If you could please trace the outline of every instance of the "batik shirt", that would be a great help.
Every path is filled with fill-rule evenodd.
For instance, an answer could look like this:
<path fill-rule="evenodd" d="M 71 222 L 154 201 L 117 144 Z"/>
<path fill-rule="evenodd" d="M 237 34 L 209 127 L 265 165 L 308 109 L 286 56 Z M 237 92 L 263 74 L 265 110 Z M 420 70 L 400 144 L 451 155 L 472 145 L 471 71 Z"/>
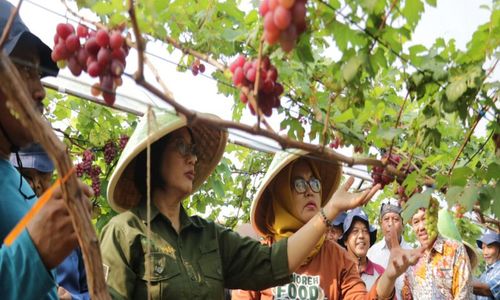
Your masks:
<path fill-rule="evenodd" d="M 487 266 L 485 271 L 479 279 L 479 281 L 488 285 L 493 297 L 480 296 L 476 296 L 476 300 L 487 300 L 500 299 L 500 259 L 491 265 Z"/>
<path fill-rule="evenodd" d="M 464 245 L 457 241 L 446 239 L 438 236 L 431 250 L 426 252 L 419 260 L 416 265 L 410 267 L 406 272 L 402 294 L 403 299 L 436 300 L 461 299 L 471 299 L 472 295 L 471 274 L 471 269 L 469 260 Z"/>

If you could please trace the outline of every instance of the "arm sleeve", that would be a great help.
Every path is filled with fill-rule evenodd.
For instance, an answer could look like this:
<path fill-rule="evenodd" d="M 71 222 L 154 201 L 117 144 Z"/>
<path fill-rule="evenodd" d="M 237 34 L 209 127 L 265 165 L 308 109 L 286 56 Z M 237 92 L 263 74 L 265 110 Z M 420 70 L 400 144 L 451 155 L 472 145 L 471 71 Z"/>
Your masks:
<path fill-rule="evenodd" d="M 133 297 L 136 275 L 132 268 L 131 257 L 131 247 L 121 226 L 115 223 L 111 220 L 102 230 L 100 240 L 101 252 L 102 254 L 105 279 L 110 293 L 113 299 L 132 299 Z"/>
<path fill-rule="evenodd" d="M 455 262 L 453 268 L 452 290 L 452 294 L 455 299 L 469 299 L 472 295 L 471 269 L 469 260 L 464 246 L 461 243 L 457 248 L 455 255 Z"/>
<path fill-rule="evenodd" d="M 40 256 L 31 239 L 27 230 L 24 230 L 11 246 L 2 245 L 0 249 L 0 294 L 3 299 L 39 299 L 41 295 L 47 295 L 56 300 L 56 285 L 53 276 L 46 268 L 42 261 Z"/>
<path fill-rule="evenodd" d="M 356 264 L 350 259 L 346 257 L 342 257 L 344 258 L 337 261 L 340 263 L 344 262 L 344 267 L 342 268 L 341 281 L 341 289 L 342 299 L 348 300 L 361 299 L 377 299 L 377 295 L 376 288 L 378 280 L 374 283 L 370 291 L 367 294 L 366 285 L 362 280 L 359 274 Z M 348 254 L 343 252 L 344 256 Z"/>
<path fill-rule="evenodd" d="M 225 287 L 233 289 L 256 290 L 262 290 L 270 287 L 284 284 L 290 282 L 290 274 L 288 266 L 287 239 L 284 239 L 270 246 L 264 245 L 257 241 L 248 237 L 242 237 L 231 230 L 216 225 L 218 233 L 224 273 Z"/>

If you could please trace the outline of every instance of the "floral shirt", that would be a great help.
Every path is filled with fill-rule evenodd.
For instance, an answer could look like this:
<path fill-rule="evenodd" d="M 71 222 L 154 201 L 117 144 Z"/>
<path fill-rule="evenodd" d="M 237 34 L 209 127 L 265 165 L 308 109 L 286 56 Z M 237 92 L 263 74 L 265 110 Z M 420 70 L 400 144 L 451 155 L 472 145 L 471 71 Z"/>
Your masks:
<path fill-rule="evenodd" d="M 402 293 L 402 299 L 440 300 L 457 299 L 472 299 L 471 271 L 470 262 L 463 244 L 459 242 L 438 236 L 431 250 L 426 252 L 419 260 L 416 265 L 412 266 L 406 271 Z"/>
<path fill-rule="evenodd" d="M 493 297 L 480 296 L 476 296 L 476 300 L 481 300 L 500 299 L 500 260 L 497 260 L 496 262 L 486 267 L 486 269 L 479 279 L 480 282 L 485 283 L 489 286 L 490 290 L 493 295 Z"/>

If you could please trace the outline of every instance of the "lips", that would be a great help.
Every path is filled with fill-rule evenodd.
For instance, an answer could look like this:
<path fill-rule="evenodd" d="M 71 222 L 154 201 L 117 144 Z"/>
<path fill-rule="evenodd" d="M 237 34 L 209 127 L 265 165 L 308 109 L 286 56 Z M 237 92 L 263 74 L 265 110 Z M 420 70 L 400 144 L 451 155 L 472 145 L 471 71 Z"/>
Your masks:
<path fill-rule="evenodd" d="M 195 176 L 195 172 L 193 171 L 189 171 L 185 173 L 185 176 L 191 180 L 192 181 L 194 180 Z"/>
<path fill-rule="evenodd" d="M 305 208 L 310 209 L 316 209 L 317 207 L 316 203 L 312 201 L 309 201 L 305 206 Z"/>

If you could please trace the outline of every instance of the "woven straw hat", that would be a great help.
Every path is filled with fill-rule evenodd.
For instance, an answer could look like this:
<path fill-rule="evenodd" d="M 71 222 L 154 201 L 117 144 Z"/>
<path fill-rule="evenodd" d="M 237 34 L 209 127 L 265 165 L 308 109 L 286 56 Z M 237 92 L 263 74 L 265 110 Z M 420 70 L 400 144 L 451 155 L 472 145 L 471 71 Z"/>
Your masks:
<path fill-rule="evenodd" d="M 314 156 L 303 150 L 294 149 L 283 152 L 277 152 L 274 157 L 265 176 L 260 185 L 251 206 L 251 223 L 255 231 L 260 235 L 264 237 L 271 234 L 266 226 L 266 216 L 269 212 L 268 198 L 264 196 L 267 189 L 273 182 L 276 176 L 286 167 L 304 155 L 311 162 L 318 171 L 321 178 L 322 192 L 321 206 L 325 205 L 339 186 L 342 173 L 340 162 L 332 160 L 314 159 Z"/>
<path fill-rule="evenodd" d="M 172 132 L 187 125 L 186 117 L 176 115 L 175 112 L 167 111 L 153 110 L 153 114 L 148 121 L 147 114 L 143 117 L 130 138 L 126 146 L 110 179 L 107 191 L 107 198 L 111 208 L 118 212 L 122 212 L 136 206 L 141 201 L 141 195 L 134 181 L 134 172 L 137 159 L 140 153 L 146 150 L 148 143 L 148 130 L 149 132 L 149 143 L 153 143 Z M 192 132 L 195 143 L 202 146 L 198 148 L 197 162 L 195 166 L 195 177 L 193 181 L 193 192 L 199 188 L 216 167 L 222 157 L 227 141 L 227 131 L 216 129 L 200 123 L 196 123 L 189 127 Z M 197 114 L 211 118 L 218 119 L 218 116 L 202 113 Z"/>

